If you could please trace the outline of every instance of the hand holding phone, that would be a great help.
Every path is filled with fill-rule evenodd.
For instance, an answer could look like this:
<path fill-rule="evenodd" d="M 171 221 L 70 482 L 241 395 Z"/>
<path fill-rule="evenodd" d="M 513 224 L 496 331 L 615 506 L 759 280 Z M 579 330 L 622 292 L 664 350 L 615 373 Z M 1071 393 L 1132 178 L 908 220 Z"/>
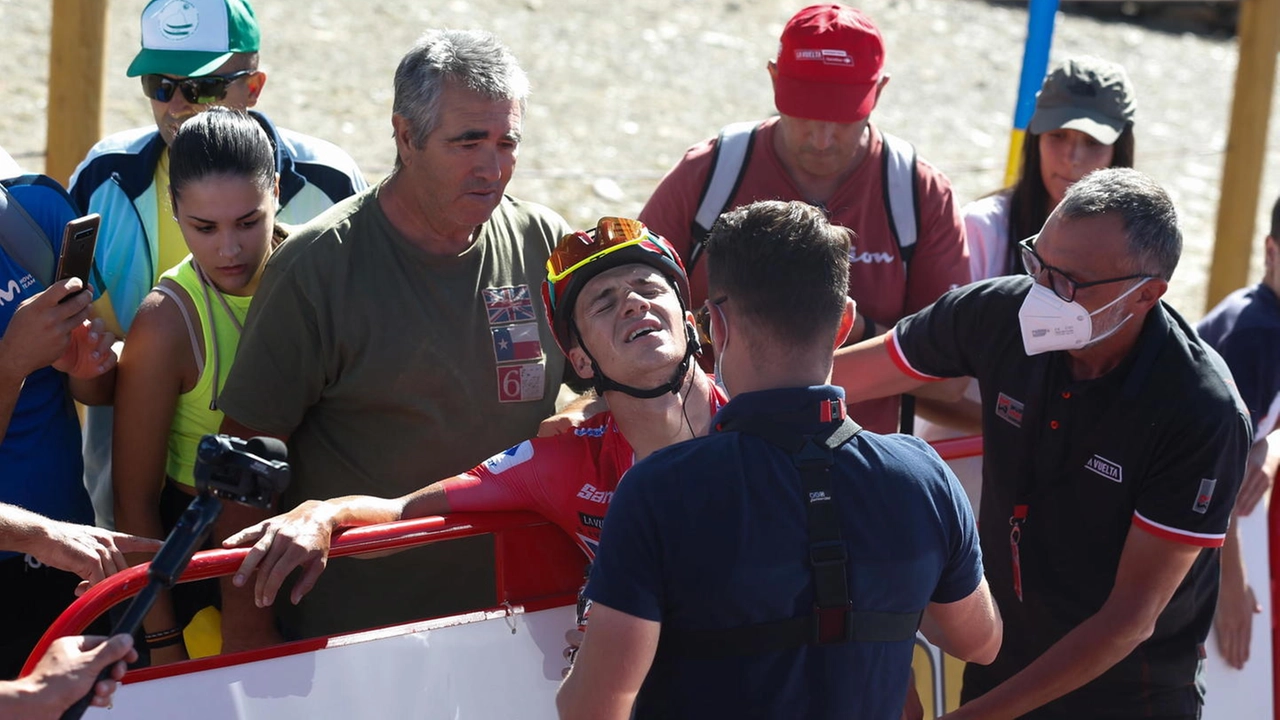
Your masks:
<path fill-rule="evenodd" d="M 55 280 L 60 281 L 73 277 L 80 278 L 84 289 L 89 288 L 89 281 L 100 223 L 100 215 L 95 213 L 69 221 L 65 227 Z M 74 293 L 63 298 L 62 302 L 79 294 Z"/>

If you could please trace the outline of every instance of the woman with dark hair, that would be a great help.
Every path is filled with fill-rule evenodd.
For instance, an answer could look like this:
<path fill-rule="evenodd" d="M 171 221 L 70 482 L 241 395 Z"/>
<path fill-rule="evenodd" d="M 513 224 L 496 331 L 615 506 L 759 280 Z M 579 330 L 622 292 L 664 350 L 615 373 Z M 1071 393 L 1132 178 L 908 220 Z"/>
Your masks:
<path fill-rule="evenodd" d="M 115 401 L 113 485 L 117 526 L 141 537 L 163 538 L 195 495 L 193 472 L 197 443 L 204 434 L 217 432 L 223 416 L 217 404 L 238 345 L 242 324 L 272 248 L 285 236 L 275 220 L 279 193 L 273 144 L 264 129 L 247 113 L 215 107 L 184 121 L 171 146 L 169 203 L 191 254 L 164 274 L 138 310 L 120 360 Z M 154 664 L 186 658 L 182 630 L 196 611 L 216 600 L 216 583 L 202 587 L 179 586 L 172 599 L 163 596 L 146 618 L 144 643 Z"/>
<path fill-rule="evenodd" d="M 1047 76 L 1041 88 L 1022 149 L 1022 170 L 1014 185 L 970 203 L 962 209 L 969 249 L 972 280 L 1023 272 L 1016 243 L 1037 233 L 1072 184 L 1096 169 L 1134 166 L 1133 118 L 1136 104 L 1132 87 L 1123 66 L 1089 56 L 1069 58 Z"/>

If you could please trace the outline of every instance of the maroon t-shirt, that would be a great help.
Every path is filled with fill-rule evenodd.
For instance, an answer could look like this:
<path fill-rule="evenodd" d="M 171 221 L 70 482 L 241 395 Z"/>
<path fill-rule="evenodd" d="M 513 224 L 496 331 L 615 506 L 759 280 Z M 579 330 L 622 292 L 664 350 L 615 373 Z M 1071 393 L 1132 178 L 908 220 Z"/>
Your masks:
<path fill-rule="evenodd" d="M 971 282 L 963 226 L 948 179 L 929 163 L 918 159 L 920 226 L 908 277 L 890 227 L 883 187 L 883 143 L 879 132 L 872 126 L 871 145 L 867 156 L 824 206 L 830 222 L 856 231 L 850 252 L 850 294 L 857 303 L 857 310 L 884 327 L 929 305 L 945 291 Z M 700 195 L 712 166 L 714 138 L 691 147 L 680 162 L 668 172 L 644 207 L 639 217 L 648 227 L 670 240 L 683 259 L 689 257 L 692 225 Z M 765 199 L 804 200 L 775 153 L 774 140 L 778 118 L 765 120 L 757 131 L 747 167 L 730 207 Z M 896 432 L 899 400 L 895 397 L 850 405 L 850 416 L 870 431 L 881 433 Z M 690 278 L 693 307 L 699 306 L 707 297 L 706 265 L 699 261 Z"/>

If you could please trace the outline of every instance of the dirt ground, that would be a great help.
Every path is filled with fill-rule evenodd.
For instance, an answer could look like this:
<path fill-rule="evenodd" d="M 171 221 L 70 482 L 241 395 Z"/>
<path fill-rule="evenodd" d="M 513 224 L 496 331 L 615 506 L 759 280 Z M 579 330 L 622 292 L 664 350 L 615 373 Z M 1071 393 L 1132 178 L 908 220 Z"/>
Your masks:
<path fill-rule="evenodd" d="M 281 125 L 334 141 L 352 153 L 371 182 L 389 172 L 394 154 L 390 137 L 391 77 L 400 55 L 429 27 L 478 27 L 492 30 L 513 48 L 534 83 L 519 168 L 508 192 L 552 206 L 576 226 L 590 225 L 602 214 L 635 214 L 666 169 L 692 144 L 732 121 L 766 116 L 774 110 L 764 63 L 774 54 L 783 22 L 803 4 L 795 0 L 618 0 L 445 0 L 429 3 L 334 0 L 256 0 L 264 41 L 261 61 L 270 78 L 259 107 Z M 963 203 L 1000 186 L 1023 51 L 1025 8 L 976 0 L 865 0 L 856 4 L 877 21 L 886 38 L 891 81 L 874 116 L 877 123 L 916 144 L 921 154 L 948 173 Z M 1174 304 L 1193 320 L 1203 313 L 1205 274 L 1211 246 L 1236 58 L 1234 39 L 1174 32 L 1059 13 L 1052 59 L 1086 52 L 1124 63 L 1136 85 L 1138 165 L 1170 190 L 1182 214 L 1187 248 L 1170 292 Z M 0 144 L 31 170 L 43 168 L 51 1 L 0 0 L 0 22 L 7 52 L 0 54 Z M 152 122 L 136 81 L 123 74 L 139 42 L 138 18 L 145 0 L 111 1 L 105 133 Z M 1267 168 L 1256 235 L 1262 235 L 1280 177 Z M 1270 147 L 1279 146 L 1273 122 Z M 1255 279 L 1261 255 L 1255 251 Z"/>

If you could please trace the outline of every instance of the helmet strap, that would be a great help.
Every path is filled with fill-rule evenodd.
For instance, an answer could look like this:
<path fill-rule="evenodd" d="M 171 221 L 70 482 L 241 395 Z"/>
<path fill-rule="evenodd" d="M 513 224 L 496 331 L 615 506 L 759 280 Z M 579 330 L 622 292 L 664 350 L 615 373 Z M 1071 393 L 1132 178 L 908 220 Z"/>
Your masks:
<path fill-rule="evenodd" d="M 592 386 L 599 397 L 608 391 L 617 391 L 639 399 L 653 399 L 668 393 L 677 394 L 683 385 L 690 366 L 691 358 L 700 349 L 696 342 L 690 342 L 686 332 L 686 348 L 684 356 L 668 382 L 651 389 L 643 389 L 619 383 L 607 377 L 601 370 L 596 360 L 592 355 L 574 321 L 570 319 L 569 330 L 577 339 L 579 346 L 590 360 L 593 373 L 591 380 Z"/>

